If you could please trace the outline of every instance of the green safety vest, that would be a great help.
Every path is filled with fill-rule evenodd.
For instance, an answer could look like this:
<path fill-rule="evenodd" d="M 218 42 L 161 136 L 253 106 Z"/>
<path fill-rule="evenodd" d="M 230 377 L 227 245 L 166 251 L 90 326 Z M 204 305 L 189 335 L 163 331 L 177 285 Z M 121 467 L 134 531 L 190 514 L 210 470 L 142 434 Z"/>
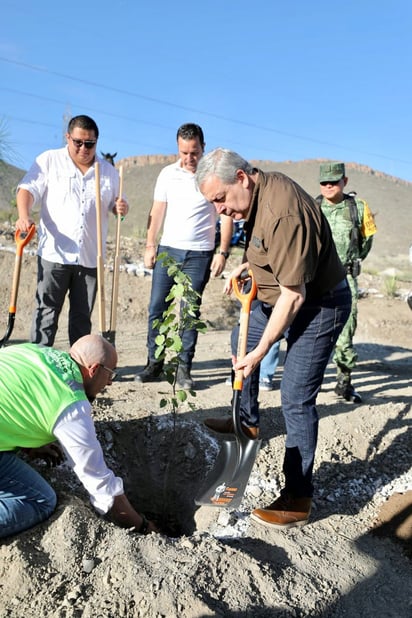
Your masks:
<path fill-rule="evenodd" d="M 55 423 L 60 414 L 70 405 L 77 402 L 87 400 L 80 370 L 77 364 L 68 353 L 30 343 L 24 343 L 0 349 L 0 451 L 9 451 L 20 447 L 35 448 L 53 442 L 55 438 L 52 432 Z"/>

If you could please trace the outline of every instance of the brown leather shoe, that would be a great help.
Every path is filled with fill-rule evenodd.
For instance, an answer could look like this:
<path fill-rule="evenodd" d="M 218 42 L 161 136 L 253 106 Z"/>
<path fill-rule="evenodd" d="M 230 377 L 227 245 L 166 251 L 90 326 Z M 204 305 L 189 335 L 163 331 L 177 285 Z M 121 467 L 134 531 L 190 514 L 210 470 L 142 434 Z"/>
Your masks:
<path fill-rule="evenodd" d="M 213 418 L 205 419 L 204 423 L 206 427 L 218 433 L 227 434 L 234 434 L 234 426 L 232 417 L 228 417 L 224 418 L 218 418 L 220 419 Z M 242 430 L 245 435 L 250 439 L 254 440 L 258 438 L 259 434 L 259 427 L 248 427 L 242 424 Z"/>
<path fill-rule="evenodd" d="M 312 499 L 304 497 L 300 498 L 294 498 L 289 495 L 282 495 L 270 505 L 262 509 L 257 509 L 253 510 L 250 517 L 255 521 L 266 526 L 272 526 L 285 529 L 297 526 L 303 526 L 308 522 L 311 509 Z"/>

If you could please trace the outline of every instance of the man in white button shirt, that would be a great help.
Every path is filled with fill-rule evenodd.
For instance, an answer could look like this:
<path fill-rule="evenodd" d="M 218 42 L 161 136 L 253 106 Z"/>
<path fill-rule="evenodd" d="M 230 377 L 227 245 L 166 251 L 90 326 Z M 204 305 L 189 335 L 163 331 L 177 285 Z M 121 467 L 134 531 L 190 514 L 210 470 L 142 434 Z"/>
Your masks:
<path fill-rule="evenodd" d="M 91 332 L 91 315 L 96 297 L 97 283 L 97 233 L 95 170 L 95 161 L 100 163 L 100 187 L 103 255 L 105 251 L 109 212 L 125 216 L 128 211 L 128 203 L 119 196 L 119 173 L 110 163 L 96 155 L 96 148 L 99 132 L 96 122 L 85 114 L 70 119 L 66 136 L 67 145 L 61 149 L 49 150 L 39 155 L 17 187 L 17 205 L 19 217 L 15 227 L 23 233 L 27 232 L 33 222 L 31 211 L 35 204 L 40 204 L 40 219 L 38 229 L 38 269 L 36 299 L 30 338 L 32 342 L 52 346 L 54 342 L 60 313 L 68 292 L 70 300 L 68 329 L 70 345 L 83 336 Z"/>

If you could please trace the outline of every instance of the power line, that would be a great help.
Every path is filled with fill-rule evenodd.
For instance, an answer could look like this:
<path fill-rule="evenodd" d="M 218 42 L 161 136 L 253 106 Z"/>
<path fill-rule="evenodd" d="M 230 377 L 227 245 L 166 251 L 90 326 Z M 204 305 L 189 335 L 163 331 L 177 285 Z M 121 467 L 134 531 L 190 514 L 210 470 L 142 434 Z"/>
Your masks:
<path fill-rule="evenodd" d="M 0 56 L 0 61 L 12 64 L 26 68 L 30 70 L 44 73 L 105 90 L 159 104 L 194 113 L 254 129 L 273 133 L 287 137 L 321 145 L 346 150 L 352 150 L 354 149 L 334 143 L 291 133 L 286 132 L 272 127 L 268 127 L 256 124 L 193 108 L 184 106 L 173 102 L 163 100 L 123 89 L 76 77 L 26 63 L 6 58 Z M 411 162 L 376 153 L 366 151 L 356 150 L 361 154 L 410 165 Z M 113 114 L 111 114 L 116 117 L 120 117 Z M 143 121 L 144 124 L 150 124 Z"/>
<path fill-rule="evenodd" d="M 146 125 L 169 130 L 171 127 L 160 124 L 123 115 L 82 105 L 83 109 L 92 111 L 107 116 L 135 123 L 145 124 Z M 16 94 L 54 103 L 61 105 L 66 106 L 68 102 L 37 94 L 6 87 L 0 85 L 0 90 Z"/>

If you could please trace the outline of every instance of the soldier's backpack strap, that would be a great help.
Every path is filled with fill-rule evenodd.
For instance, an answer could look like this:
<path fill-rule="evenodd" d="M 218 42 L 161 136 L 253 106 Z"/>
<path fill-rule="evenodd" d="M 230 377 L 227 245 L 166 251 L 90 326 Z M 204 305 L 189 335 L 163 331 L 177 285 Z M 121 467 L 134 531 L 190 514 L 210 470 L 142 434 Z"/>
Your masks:
<path fill-rule="evenodd" d="M 353 195 L 344 194 L 344 198 L 345 202 L 349 205 L 350 214 L 352 223 L 352 227 L 350 241 L 350 250 L 349 252 L 352 259 L 358 259 L 361 249 L 361 239 L 360 224 L 358 214 L 358 210 L 357 206 L 356 201 Z"/>

